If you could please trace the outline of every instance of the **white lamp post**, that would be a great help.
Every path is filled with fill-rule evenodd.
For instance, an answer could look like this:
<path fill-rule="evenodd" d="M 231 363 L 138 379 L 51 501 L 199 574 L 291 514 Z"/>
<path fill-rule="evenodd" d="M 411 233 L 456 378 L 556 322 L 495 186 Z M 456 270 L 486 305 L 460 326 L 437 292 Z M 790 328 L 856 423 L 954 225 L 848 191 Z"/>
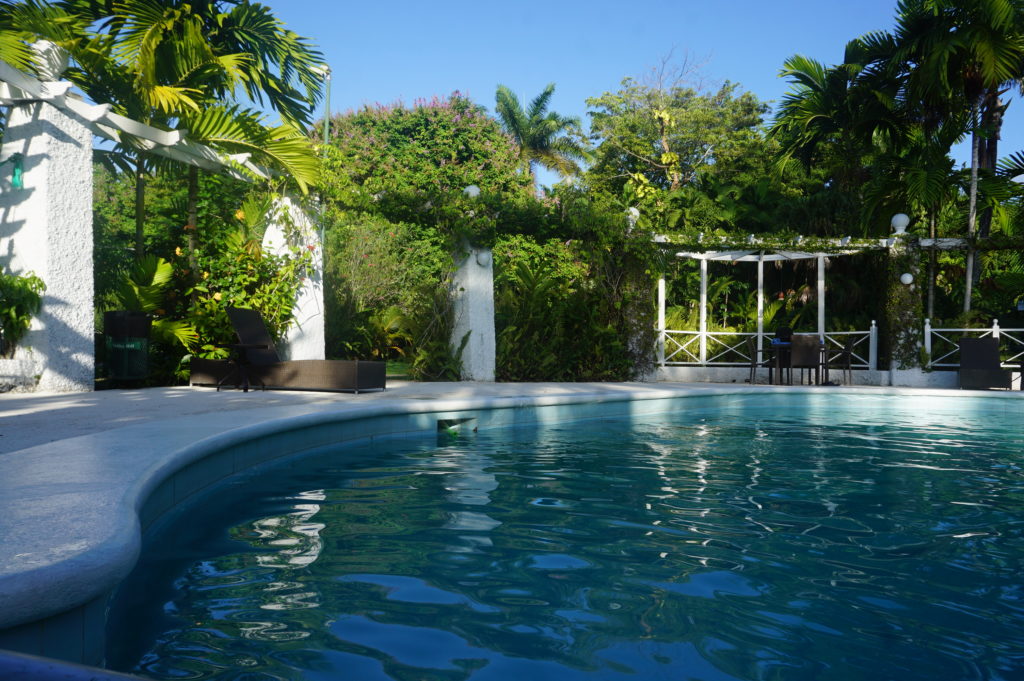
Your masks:
<path fill-rule="evenodd" d="M 319 71 L 323 76 L 325 84 L 325 108 L 323 130 L 323 142 L 325 146 L 329 143 L 330 131 L 331 97 L 331 70 L 328 64 L 324 63 L 320 67 L 316 67 L 314 70 Z"/>

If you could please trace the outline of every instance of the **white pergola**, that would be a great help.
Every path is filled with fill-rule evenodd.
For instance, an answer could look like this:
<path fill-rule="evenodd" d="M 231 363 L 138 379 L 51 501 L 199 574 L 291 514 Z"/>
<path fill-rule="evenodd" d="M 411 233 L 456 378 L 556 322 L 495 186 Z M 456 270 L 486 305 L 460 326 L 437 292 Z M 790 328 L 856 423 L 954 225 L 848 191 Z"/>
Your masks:
<path fill-rule="evenodd" d="M 71 92 L 72 84 L 66 81 L 54 80 L 40 80 L 0 61 L 0 106 L 14 106 L 28 102 L 45 102 L 71 115 L 84 124 L 92 134 L 110 141 L 128 144 L 148 152 L 214 172 L 221 172 L 245 181 L 269 177 L 269 171 L 251 162 L 249 154 L 226 155 L 189 139 L 187 130 L 163 130 L 112 112 L 110 104 L 93 105 Z"/>
<path fill-rule="evenodd" d="M 763 347 L 764 330 L 763 325 L 764 301 L 764 262 L 817 259 L 817 333 L 824 342 L 825 336 L 825 259 L 831 257 L 851 255 L 870 249 L 886 248 L 893 245 L 894 239 L 878 239 L 852 246 L 850 237 L 832 240 L 832 247 L 827 251 L 798 251 L 799 242 L 795 243 L 793 249 L 759 248 L 754 235 L 747 237 L 752 246 L 748 249 L 712 250 L 696 252 L 683 251 L 675 253 L 675 257 L 699 260 L 701 278 L 700 293 L 699 330 L 701 363 L 707 358 L 707 305 L 708 265 L 709 261 L 728 262 L 757 262 L 757 347 Z M 658 281 L 658 325 L 661 332 L 665 332 L 666 290 L 664 276 Z"/>

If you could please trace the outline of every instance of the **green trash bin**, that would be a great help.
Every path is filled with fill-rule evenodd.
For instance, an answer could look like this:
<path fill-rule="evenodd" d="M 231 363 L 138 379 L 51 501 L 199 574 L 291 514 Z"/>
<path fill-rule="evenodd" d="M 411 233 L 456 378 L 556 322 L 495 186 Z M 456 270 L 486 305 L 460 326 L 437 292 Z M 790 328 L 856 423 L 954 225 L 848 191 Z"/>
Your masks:
<path fill-rule="evenodd" d="M 109 378 L 115 380 L 144 380 L 148 375 L 148 352 L 150 331 L 152 320 L 147 314 L 141 312 L 125 311 L 109 311 L 104 314 L 104 324 L 107 373 Z"/>

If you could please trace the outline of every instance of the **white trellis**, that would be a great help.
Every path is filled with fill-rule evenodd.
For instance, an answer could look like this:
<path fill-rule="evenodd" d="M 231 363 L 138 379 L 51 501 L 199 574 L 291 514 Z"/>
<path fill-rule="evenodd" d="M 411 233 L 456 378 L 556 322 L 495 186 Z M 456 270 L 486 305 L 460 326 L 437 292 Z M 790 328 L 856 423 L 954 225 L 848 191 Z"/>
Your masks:
<path fill-rule="evenodd" d="M 826 258 L 856 254 L 869 248 L 885 248 L 893 244 L 893 239 L 880 239 L 867 245 L 850 247 L 850 238 L 834 239 L 834 249 L 827 251 L 805 251 L 797 250 L 799 244 L 795 244 L 793 249 L 773 249 L 759 248 L 728 250 L 710 250 L 698 252 L 676 252 L 676 257 L 697 260 L 700 264 L 699 330 L 690 339 L 687 345 L 695 340 L 699 346 L 695 350 L 678 343 L 675 352 L 666 354 L 666 345 L 670 331 L 666 328 L 666 291 L 664 277 L 658 281 L 659 364 L 671 363 L 672 357 L 681 351 L 695 362 L 678 362 L 706 365 L 714 362 L 724 354 L 733 351 L 738 352 L 739 341 L 730 346 L 727 342 L 719 342 L 726 349 L 714 356 L 709 356 L 708 342 L 714 334 L 709 333 L 707 327 L 707 315 L 708 263 L 713 261 L 724 262 L 755 262 L 757 266 L 757 348 L 764 347 L 764 262 L 770 262 L 815 259 L 817 263 L 817 333 L 823 342 L 828 342 L 830 334 L 826 333 L 826 316 L 825 297 L 826 287 L 825 264 Z M 872 322 L 872 330 L 862 332 L 870 347 L 864 360 L 868 368 L 875 369 L 877 365 L 877 330 Z M 748 239 L 755 246 L 755 238 L 752 234 Z M 746 336 L 751 334 L 723 334 L 727 335 Z"/>

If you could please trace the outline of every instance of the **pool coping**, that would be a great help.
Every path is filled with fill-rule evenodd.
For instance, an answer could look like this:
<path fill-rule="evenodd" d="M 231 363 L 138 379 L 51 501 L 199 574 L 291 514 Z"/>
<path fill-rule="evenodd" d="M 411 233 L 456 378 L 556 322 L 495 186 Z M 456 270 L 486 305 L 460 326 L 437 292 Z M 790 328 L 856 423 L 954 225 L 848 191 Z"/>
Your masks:
<path fill-rule="evenodd" d="M 0 455 L 0 623 L 0 633 L 54 620 L 49 626 L 24 635 L 39 639 L 24 651 L 97 664 L 89 649 L 102 645 L 102 632 L 70 634 L 61 629 L 92 626 L 104 616 L 107 596 L 135 565 L 141 546 L 143 528 L 200 490 L 262 462 L 343 442 L 436 431 L 437 419 L 469 412 L 495 417 L 499 413 L 518 415 L 521 422 L 536 422 L 535 408 L 619 404 L 686 397 L 788 392 L 957 397 L 1024 398 L 1023 393 L 899 388 L 881 389 L 721 385 L 593 384 L 587 393 L 530 394 L 432 399 L 419 398 L 270 407 L 234 411 L 204 415 L 162 420 L 61 440 Z M 297 451 L 274 450 L 282 438 L 296 431 L 313 433 Z M 42 640 L 69 635 L 76 639 L 70 648 L 56 640 L 48 648 Z M 73 623 L 54 624 L 56 616 L 78 610 Z M 493 425 L 511 425 L 519 422 L 514 417 Z M 573 418 L 564 414 L 554 420 Z"/>

